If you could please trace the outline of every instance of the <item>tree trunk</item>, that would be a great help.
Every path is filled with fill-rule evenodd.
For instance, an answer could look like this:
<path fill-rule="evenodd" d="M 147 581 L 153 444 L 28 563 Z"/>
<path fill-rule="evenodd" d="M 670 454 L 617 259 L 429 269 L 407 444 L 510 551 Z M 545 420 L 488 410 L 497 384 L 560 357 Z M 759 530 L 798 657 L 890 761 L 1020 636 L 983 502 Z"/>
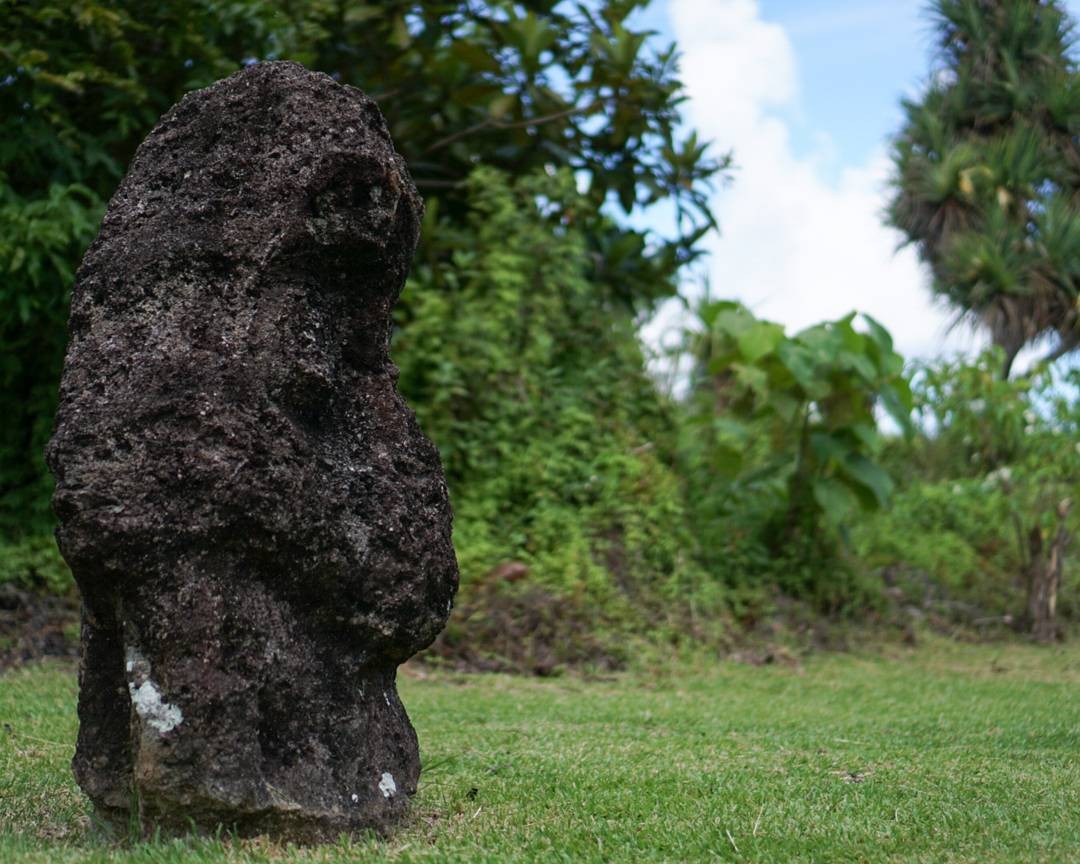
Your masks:
<path fill-rule="evenodd" d="M 1044 643 L 1053 642 L 1057 637 L 1056 607 L 1057 593 L 1061 583 L 1065 550 L 1071 538 L 1064 524 L 1070 504 L 1067 500 L 1058 507 L 1059 522 L 1056 531 L 1052 532 L 1048 544 L 1040 527 L 1034 527 L 1029 534 L 1029 554 L 1027 616 L 1032 635 L 1036 641 Z"/>
<path fill-rule="evenodd" d="M 1001 380 L 1009 380 L 1014 362 L 1016 358 L 1023 346 L 1022 342 L 1011 342 L 997 342 L 1004 349 L 1005 355 L 1001 375 Z"/>

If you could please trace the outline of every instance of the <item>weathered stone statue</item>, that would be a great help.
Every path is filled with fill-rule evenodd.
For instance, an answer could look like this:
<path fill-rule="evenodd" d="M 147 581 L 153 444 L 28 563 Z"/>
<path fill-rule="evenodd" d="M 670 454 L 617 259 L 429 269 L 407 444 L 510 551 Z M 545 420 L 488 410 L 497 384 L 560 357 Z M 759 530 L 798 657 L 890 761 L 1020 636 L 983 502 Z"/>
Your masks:
<path fill-rule="evenodd" d="M 385 823 L 403 810 L 420 774 L 417 739 L 395 689 L 395 667 L 436 638 L 448 615 L 458 580 L 447 491 L 437 452 L 395 389 L 396 370 L 387 355 L 392 313 L 414 251 L 422 205 L 375 104 L 361 93 L 291 62 L 257 64 L 185 99 L 167 113 L 141 145 L 77 274 L 56 430 L 46 455 L 57 482 L 54 500 L 60 546 L 77 579 L 84 603 L 76 777 L 102 817 L 126 824 L 135 809 L 144 829 L 231 828 L 310 841 Z"/>

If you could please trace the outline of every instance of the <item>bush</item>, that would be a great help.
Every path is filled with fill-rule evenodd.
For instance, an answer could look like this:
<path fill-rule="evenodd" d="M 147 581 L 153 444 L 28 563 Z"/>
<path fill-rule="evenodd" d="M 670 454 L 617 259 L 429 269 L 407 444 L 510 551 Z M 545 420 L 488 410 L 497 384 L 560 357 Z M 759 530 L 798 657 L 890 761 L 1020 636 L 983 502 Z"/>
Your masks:
<path fill-rule="evenodd" d="M 849 566 L 843 549 L 850 526 L 864 512 L 885 506 L 894 484 L 877 460 L 881 445 L 875 410 L 878 404 L 902 426 L 909 424 L 910 394 L 889 334 L 865 315 L 858 329 L 855 314 L 787 336 L 779 325 L 759 320 L 738 303 L 712 302 L 701 307 L 698 326 L 687 334 L 686 348 L 694 368 L 680 439 L 681 472 L 689 485 L 695 535 L 702 539 L 705 564 L 748 597 L 755 585 L 813 601 L 822 611 L 841 612 L 874 603 L 874 593 Z"/>
<path fill-rule="evenodd" d="M 575 658 L 584 644 L 595 657 L 621 657 L 627 637 L 652 630 L 662 638 L 683 633 L 698 612 L 719 613 L 722 593 L 696 563 L 680 479 L 674 469 L 675 417 L 648 376 L 630 308 L 588 278 L 591 262 L 585 238 L 577 227 L 591 205 L 579 195 L 569 172 L 513 179 L 491 169 L 477 169 L 470 181 L 471 220 L 446 264 L 424 262 L 414 270 L 409 324 L 397 332 L 393 355 L 401 370 L 400 386 L 442 454 L 455 508 L 455 540 L 463 575 L 459 605 L 475 617 L 467 638 L 451 629 L 437 649 L 449 657 L 486 652 L 507 657 L 506 634 L 491 622 L 513 619 L 505 610 L 541 615 L 544 603 L 556 624 L 534 658 L 518 656 L 524 643 L 515 640 L 512 661 L 519 666 Z M 493 576 L 512 563 L 521 566 L 522 585 Z"/>
<path fill-rule="evenodd" d="M 1074 536 L 1080 527 L 1075 507 L 1062 516 L 1063 503 L 1079 498 L 1080 486 L 1080 403 L 1076 399 L 1080 370 L 1055 373 L 1051 367 L 1040 367 L 1024 378 L 1004 381 L 996 374 L 1003 360 L 1000 350 L 991 350 L 972 362 L 950 361 L 915 366 L 912 377 L 914 398 L 922 433 L 908 441 L 895 440 L 886 450 L 885 459 L 902 482 L 893 508 L 857 526 L 855 547 L 865 566 L 880 572 L 915 574 L 916 601 L 933 594 L 937 607 L 961 620 L 992 618 L 1022 622 L 1027 614 L 1024 607 L 1033 560 L 1032 536 L 1047 544 L 1060 530 Z M 1057 610 L 1064 620 L 1075 616 L 1077 605 L 1067 589 L 1061 595 Z M 1074 545 L 1065 547 L 1064 571 L 1067 577 L 1080 563 Z"/>

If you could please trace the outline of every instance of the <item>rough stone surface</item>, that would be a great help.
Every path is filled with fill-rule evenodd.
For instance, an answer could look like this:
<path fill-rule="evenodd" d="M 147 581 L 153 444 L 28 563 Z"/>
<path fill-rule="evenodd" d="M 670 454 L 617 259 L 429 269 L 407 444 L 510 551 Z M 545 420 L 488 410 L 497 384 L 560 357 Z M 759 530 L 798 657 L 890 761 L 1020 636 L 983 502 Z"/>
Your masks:
<path fill-rule="evenodd" d="M 57 481 L 58 540 L 83 597 L 78 746 L 73 771 L 101 815 L 126 826 L 135 807 L 144 830 L 231 829 L 311 840 L 386 823 L 402 812 L 419 779 L 418 741 L 395 689 L 396 666 L 433 640 L 446 621 L 458 580 L 447 491 L 437 452 L 395 389 L 397 371 L 389 359 L 390 316 L 415 249 L 422 204 L 374 103 L 360 92 L 292 63 L 258 64 L 185 98 L 164 116 L 139 149 L 77 274 L 56 430 L 46 456 Z"/>

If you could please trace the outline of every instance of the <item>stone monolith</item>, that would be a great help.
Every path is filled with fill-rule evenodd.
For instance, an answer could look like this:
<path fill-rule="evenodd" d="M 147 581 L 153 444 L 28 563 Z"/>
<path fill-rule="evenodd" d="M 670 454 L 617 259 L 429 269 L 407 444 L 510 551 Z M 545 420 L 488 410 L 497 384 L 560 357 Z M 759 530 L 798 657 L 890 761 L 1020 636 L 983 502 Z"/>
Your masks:
<path fill-rule="evenodd" d="M 126 826 L 136 816 L 144 830 L 230 829 L 309 841 L 390 823 L 415 791 L 420 770 L 417 739 L 395 687 L 396 667 L 435 638 L 447 619 L 458 580 L 447 491 L 438 455 L 395 388 L 397 370 L 388 357 L 391 316 L 417 242 L 422 204 L 375 103 L 360 92 L 290 62 L 256 64 L 184 99 L 164 116 L 139 148 L 77 273 L 55 433 L 46 456 L 56 479 L 57 540 L 81 590 L 83 609 L 76 778 L 104 819 Z"/>

